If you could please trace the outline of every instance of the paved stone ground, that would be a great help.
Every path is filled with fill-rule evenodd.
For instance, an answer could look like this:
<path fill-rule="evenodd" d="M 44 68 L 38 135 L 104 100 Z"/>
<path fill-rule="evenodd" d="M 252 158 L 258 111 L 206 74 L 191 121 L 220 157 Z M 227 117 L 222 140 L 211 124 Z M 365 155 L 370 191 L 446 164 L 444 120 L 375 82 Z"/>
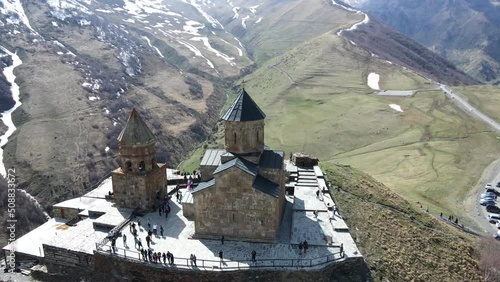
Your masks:
<path fill-rule="evenodd" d="M 269 266 L 295 268 L 301 265 L 307 266 L 340 259 L 339 251 L 341 243 L 346 256 L 361 256 L 352 238 L 348 232 L 341 232 L 335 231 L 338 226 L 346 231 L 347 227 L 340 216 L 336 215 L 330 223 L 332 212 L 327 210 L 326 203 L 334 203 L 327 193 L 317 199 L 316 194 L 318 184 L 314 187 L 314 180 L 311 176 L 311 171 L 299 169 L 299 178 L 298 183 L 305 182 L 306 186 L 296 186 L 294 198 L 287 196 L 284 216 L 277 239 L 276 244 L 232 241 L 225 240 L 224 245 L 220 240 L 198 239 L 192 239 L 194 232 L 194 222 L 187 220 L 182 214 L 182 206 L 173 198 L 170 202 L 172 210 L 168 217 L 160 216 L 158 212 L 151 213 L 139 218 L 135 218 L 133 222 L 142 221 L 138 236 L 141 240 L 144 248 L 147 248 L 145 237 L 147 236 L 148 224 L 152 227 L 156 224 L 158 231 L 153 237 L 153 242 L 150 247 L 155 252 L 172 252 L 175 258 L 175 266 L 157 264 L 162 267 L 177 267 L 194 268 L 189 261 L 190 254 L 197 254 L 197 268 L 209 270 L 219 270 L 223 268 L 247 268 L 251 266 Z M 125 246 L 122 238 L 116 239 L 117 255 L 140 259 L 139 248 L 134 245 L 134 238 L 127 226 L 122 229 L 122 233 L 128 238 Z M 300 254 L 297 243 L 308 240 L 309 246 L 307 254 Z M 252 249 L 257 252 L 257 263 L 250 262 Z M 100 248 L 111 253 L 110 241 Z M 162 237 L 160 234 L 160 225 L 165 229 Z M 220 262 L 219 255 L 222 250 L 224 260 Z M 319 211 L 317 219 L 313 213 L 314 209 Z M 188 191 L 181 189 L 184 196 Z M 303 180 L 299 179 L 302 172 Z"/>
<path fill-rule="evenodd" d="M 413 96 L 415 93 L 415 91 L 413 90 L 406 91 L 398 90 L 386 90 L 379 92 L 375 95 L 382 96 Z"/>

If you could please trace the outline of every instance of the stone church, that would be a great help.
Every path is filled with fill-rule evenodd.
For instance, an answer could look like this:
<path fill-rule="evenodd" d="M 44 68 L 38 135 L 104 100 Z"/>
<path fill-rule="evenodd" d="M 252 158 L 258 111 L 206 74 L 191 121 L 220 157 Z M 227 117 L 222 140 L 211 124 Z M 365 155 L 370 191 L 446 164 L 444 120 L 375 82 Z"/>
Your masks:
<path fill-rule="evenodd" d="M 284 151 L 269 150 L 264 143 L 264 123 L 265 115 L 244 89 L 223 117 L 225 130 L 225 149 L 210 149 L 206 151 L 200 165 L 200 169 L 203 181 L 192 191 L 195 227 L 195 236 L 210 238 L 224 236 L 229 239 L 265 242 L 275 242 L 284 210 L 285 192 Z"/>
<path fill-rule="evenodd" d="M 119 151 L 120 167 L 112 172 L 112 176 L 113 192 L 115 201 L 119 207 L 136 209 L 135 208 L 145 211 L 154 209 L 157 199 L 163 197 L 166 193 L 166 164 L 157 164 L 156 157 L 156 147 L 157 139 L 139 115 L 134 107 L 133 108 L 125 126 L 118 138 L 119 144 Z"/>

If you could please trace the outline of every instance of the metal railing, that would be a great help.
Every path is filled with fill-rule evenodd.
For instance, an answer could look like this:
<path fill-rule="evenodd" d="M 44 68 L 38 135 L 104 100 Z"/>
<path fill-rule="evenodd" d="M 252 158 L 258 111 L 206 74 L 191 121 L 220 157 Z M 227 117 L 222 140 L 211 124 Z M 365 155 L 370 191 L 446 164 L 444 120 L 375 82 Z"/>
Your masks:
<path fill-rule="evenodd" d="M 149 265 L 159 267 L 171 267 L 196 269 L 211 270 L 234 270 L 256 268 L 300 268 L 313 267 L 322 265 L 339 260 L 343 258 L 343 253 L 339 252 L 320 257 L 304 259 L 279 259 L 259 258 L 254 261 L 247 259 L 228 259 L 218 260 L 202 259 L 196 258 L 196 265 L 193 264 L 189 258 L 181 257 L 174 257 L 174 265 L 171 265 L 167 262 L 163 264 L 163 259 L 156 263 L 143 258 L 142 254 L 139 252 L 122 248 L 115 247 L 114 252 L 111 246 L 100 243 L 96 243 L 96 250 L 100 253 L 112 256 L 116 256 L 130 260 L 143 262 Z"/>

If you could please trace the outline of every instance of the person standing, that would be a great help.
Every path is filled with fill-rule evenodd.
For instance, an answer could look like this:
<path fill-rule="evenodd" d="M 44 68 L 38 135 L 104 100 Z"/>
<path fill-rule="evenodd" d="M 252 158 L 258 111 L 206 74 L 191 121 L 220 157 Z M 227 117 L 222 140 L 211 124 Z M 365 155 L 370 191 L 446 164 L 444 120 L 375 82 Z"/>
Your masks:
<path fill-rule="evenodd" d="M 162 226 L 160 224 L 160 233 L 163 238 L 163 236 L 164 230 Z"/>
<path fill-rule="evenodd" d="M 223 235 L 221 238 L 221 244 L 224 245 L 224 241 L 225 239 Z"/>
<path fill-rule="evenodd" d="M 308 247 L 308 243 L 305 239 L 303 245 L 304 250 L 304 254 L 308 253 L 307 252 Z"/>
<path fill-rule="evenodd" d="M 122 235 L 123 241 L 124 248 L 125 247 L 127 247 L 127 243 L 126 240 L 127 238 L 125 234 Z"/>
<path fill-rule="evenodd" d="M 256 260 L 256 252 L 254 249 L 251 253 L 252 262 L 254 262 L 255 264 Z"/>
<path fill-rule="evenodd" d="M 195 267 L 197 267 L 196 260 L 197 259 L 195 254 L 193 254 L 193 262 Z"/>
<path fill-rule="evenodd" d="M 303 254 L 302 253 L 303 244 L 301 241 L 298 246 L 299 250 L 299 255 Z"/>
<path fill-rule="evenodd" d="M 221 249 L 219 253 L 220 262 L 224 261 L 223 260 L 223 252 Z"/>

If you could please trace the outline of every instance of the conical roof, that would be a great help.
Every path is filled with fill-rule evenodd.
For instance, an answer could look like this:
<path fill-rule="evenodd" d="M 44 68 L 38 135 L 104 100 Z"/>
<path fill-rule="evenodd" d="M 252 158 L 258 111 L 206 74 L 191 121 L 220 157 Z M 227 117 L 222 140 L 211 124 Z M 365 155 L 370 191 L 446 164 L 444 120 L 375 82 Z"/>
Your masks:
<path fill-rule="evenodd" d="M 152 132 L 142 119 L 137 112 L 135 108 L 133 108 L 128 119 L 124 129 L 123 129 L 118 138 L 118 141 L 122 144 L 133 145 L 137 145 L 146 144 L 152 142 L 156 142 L 156 138 Z"/>
<path fill-rule="evenodd" d="M 237 98 L 225 114 L 222 119 L 226 121 L 252 121 L 261 120 L 266 117 L 264 113 L 246 91 L 243 89 L 241 94 Z"/>

